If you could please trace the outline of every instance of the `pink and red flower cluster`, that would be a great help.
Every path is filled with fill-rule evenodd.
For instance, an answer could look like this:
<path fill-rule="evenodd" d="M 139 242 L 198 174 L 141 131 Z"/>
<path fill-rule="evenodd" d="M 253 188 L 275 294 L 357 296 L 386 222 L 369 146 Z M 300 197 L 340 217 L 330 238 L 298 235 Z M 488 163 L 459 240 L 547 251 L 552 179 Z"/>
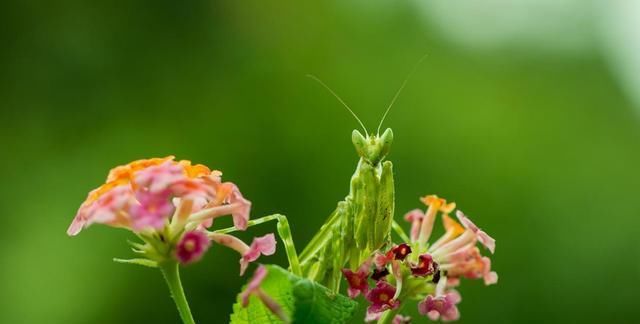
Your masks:
<path fill-rule="evenodd" d="M 432 320 L 452 321 L 458 319 L 460 315 L 457 306 L 461 299 L 460 295 L 453 287 L 459 286 L 460 278 L 475 279 L 483 279 L 486 285 L 495 284 L 498 278 L 496 272 L 492 271 L 490 259 L 479 252 L 478 242 L 493 254 L 495 250 L 495 240 L 477 226 L 461 211 L 456 212 L 457 222 L 448 215 L 455 210 L 456 205 L 434 195 L 420 198 L 428 207 L 425 212 L 418 209 L 411 211 L 405 215 L 405 219 L 411 224 L 410 241 L 394 245 L 385 252 L 378 251 L 355 271 L 348 269 L 342 271 L 349 285 L 348 292 L 351 299 L 363 294 L 370 304 L 367 312 L 366 321 L 377 320 L 387 310 L 397 310 L 405 300 L 422 299 L 418 304 L 418 311 Z M 438 214 L 440 214 L 446 232 L 431 245 L 429 241 Z M 399 321 L 404 318 L 398 315 L 393 321 Z M 370 289 L 370 281 L 376 284 Z"/>
<path fill-rule="evenodd" d="M 152 253 L 147 253 L 147 257 L 160 261 L 167 258 L 172 258 L 184 264 L 191 263 L 199 260 L 209 247 L 211 240 L 232 247 L 241 253 L 241 272 L 244 272 L 248 263 L 254 261 L 262 254 L 269 255 L 275 252 L 275 239 L 272 234 L 257 239 L 249 246 L 229 234 L 217 234 L 207 231 L 215 219 L 222 216 L 230 215 L 237 230 L 246 230 L 252 202 L 244 198 L 235 184 L 221 181 L 222 173 L 200 164 L 193 165 L 187 160 L 175 161 L 173 156 L 168 157 L 138 160 L 115 168 L 110 171 L 104 184 L 89 193 L 67 231 L 68 235 L 75 236 L 84 228 L 97 223 L 131 230 L 144 240 L 148 249 L 153 249 Z M 224 235 L 225 239 L 221 239 L 219 235 Z"/>

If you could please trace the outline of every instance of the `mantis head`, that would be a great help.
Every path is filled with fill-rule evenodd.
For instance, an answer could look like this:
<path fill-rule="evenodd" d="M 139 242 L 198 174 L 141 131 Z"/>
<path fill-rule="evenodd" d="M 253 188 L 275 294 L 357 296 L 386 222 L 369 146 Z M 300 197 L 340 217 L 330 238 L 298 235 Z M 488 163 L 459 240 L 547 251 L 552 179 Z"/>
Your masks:
<path fill-rule="evenodd" d="M 393 131 L 389 127 L 381 134 L 364 136 L 357 130 L 352 131 L 352 141 L 359 156 L 371 164 L 376 165 L 386 157 L 390 150 L 393 139 Z"/>
<path fill-rule="evenodd" d="M 386 157 L 390 150 L 393 139 L 393 131 L 388 127 L 380 136 L 380 129 L 388 113 L 405 86 L 409 78 L 413 73 L 417 67 L 426 57 L 426 54 L 418 62 L 414 68 L 405 79 L 393 98 L 391 102 L 385 111 L 379 124 L 375 135 L 369 133 L 364 124 L 347 104 L 330 88 L 319 79 L 312 75 L 306 75 L 316 81 L 333 95 L 353 116 L 362 127 L 367 137 L 357 130 L 352 131 L 352 141 L 359 156 L 365 161 L 375 166 Z"/>

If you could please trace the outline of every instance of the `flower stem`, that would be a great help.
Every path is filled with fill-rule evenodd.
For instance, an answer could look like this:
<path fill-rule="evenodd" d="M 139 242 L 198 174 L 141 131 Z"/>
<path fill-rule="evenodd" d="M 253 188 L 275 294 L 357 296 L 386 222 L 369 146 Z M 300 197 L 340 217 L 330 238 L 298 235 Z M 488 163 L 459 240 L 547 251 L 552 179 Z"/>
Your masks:
<path fill-rule="evenodd" d="M 192 316 L 181 282 L 179 274 L 179 266 L 177 262 L 173 261 L 165 261 L 167 262 L 160 263 L 159 266 L 168 286 L 177 308 L 183 323 L 186 324 L 196 324 Z"/>
<path fill-rule="evenodd" d="M 377 322 L 377 324 L 390 324 L 398 313 L 399 313 L 400 309 L 400 307 L 398 307 L 398 308 L 390 310 L 385 311 Z"/>
<path fill-rule="evenodd" d="M 392 223 L 392 228 L 400 238 L 402 240 L 407 243 L 411 241 L 408 236 L 399 224 L 394 220 Z"/>

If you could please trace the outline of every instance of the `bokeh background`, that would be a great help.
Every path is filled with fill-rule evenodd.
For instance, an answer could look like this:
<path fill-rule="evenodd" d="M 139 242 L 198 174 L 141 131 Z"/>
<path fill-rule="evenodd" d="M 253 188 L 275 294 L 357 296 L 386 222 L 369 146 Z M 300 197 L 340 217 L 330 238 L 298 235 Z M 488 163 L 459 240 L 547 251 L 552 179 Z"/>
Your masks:
<path fill-rule="evenodd" d="M 385 122 L 396 133 L 390 159 L 396 164 L 397 216 L 420 205 L 418 197 L 432 192 L 454 201 L 499 242 L 493 263 L 501 278 L 498 286 L 484 287 L 480 282 L 466 282 L 462 288 L 462 323 L 637 323 L 640 280 L 640 206 L 638 199 L 640 180 L 640 6 L 634 1 L 418 1 L 364 0 L 303 2 L 299 1 L 25 1 L 0 3 L 0 179 L 0 323 L 177 323 L 178 317 L 158 270 L 112 263 L 111 258 L 132 256 L 126 241 L 132 234 L 98 225 L 71 239 L 64 233 L 86 193 L 104 180 L 109 169 L 134 159 L 171 154 L 219 169 L 253 201 L 253 217 L 278 212 L 288 214 L 299 249 L 305 244 L 346 192 L 357 158 L 349 138 L 357 124 L 332 96 L 304 75 L 314 73 L 336 90 L 373 129 L 391 98 L 417 60 L 428 52 Z M 201 263 L 183 269 L 183 278 L 195 317 L 201 323 L 226 323 L 234 298 L 244 280 L 238 276 L 237 254 L 215 246 Z M 274 224 L 250 230 L 243 238 L 275 230 Z M 285 264 L 283 252 L 261 261 Z"/>

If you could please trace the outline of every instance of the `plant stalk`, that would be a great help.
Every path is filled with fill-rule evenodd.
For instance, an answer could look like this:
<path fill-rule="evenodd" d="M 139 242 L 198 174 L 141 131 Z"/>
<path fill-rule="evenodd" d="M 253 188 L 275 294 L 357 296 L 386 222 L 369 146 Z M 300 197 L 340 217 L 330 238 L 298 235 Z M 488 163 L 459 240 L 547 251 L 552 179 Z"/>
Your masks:
<path fill-rule="evenodd" d="M 186 324 L 195 324 L 181 282 L 179 274 L 179 264 L 174 261 L 166 261 L 158 265 L 165 279 L 175 303 L 183 323 Z"/>
<path fill-rule="evenodd" d="M 383 313 L 380 318 L 377 322 L 377 324 L 391 324 L 396 315 L 398 314 L 400 309 L 398 308 L 392 310 L 388 310 Z"/>

